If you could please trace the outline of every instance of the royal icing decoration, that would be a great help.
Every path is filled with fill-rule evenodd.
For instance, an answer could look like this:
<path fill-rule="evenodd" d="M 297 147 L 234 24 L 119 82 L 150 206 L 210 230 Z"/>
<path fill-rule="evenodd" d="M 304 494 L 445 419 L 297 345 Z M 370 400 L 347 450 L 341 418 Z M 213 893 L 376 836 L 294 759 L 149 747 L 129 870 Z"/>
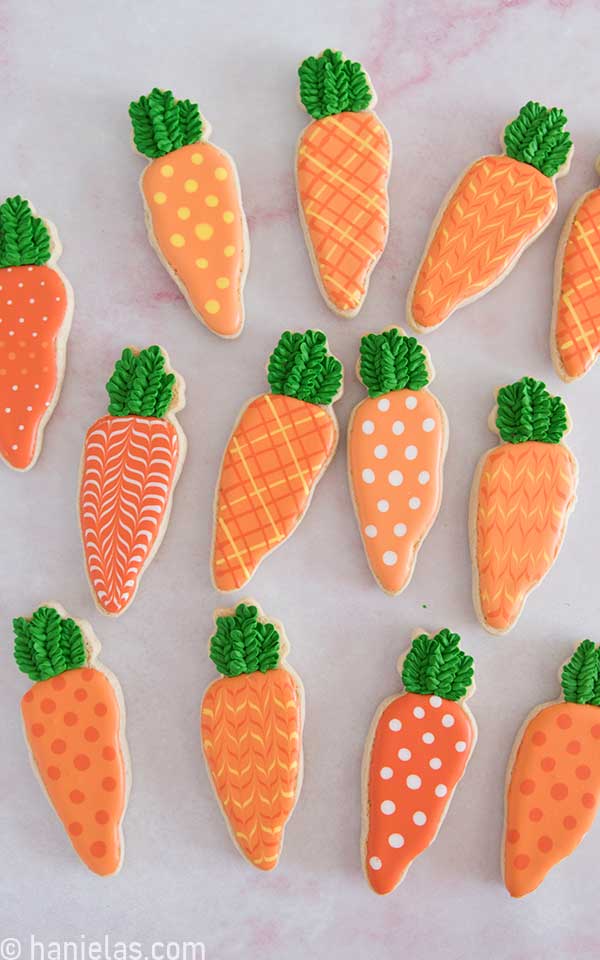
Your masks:
<path fill-rule="evenodd" d="M 138 353 L 125 348 L 106 387 L 110 398 L 109 414 L 96 421 L 86 434 L 80 478 L 79 513 L 87 573 L 96 604 L 103 613 L 120 615 L 133 600 L 142 575 L 158 548 L 167 524 L 173 493 L 185 457 L 186 440 L 174 414 L 184 406 L 184 385 L 180 377 L 170 370 L 166 353 L 160 346 L 153 346 Z"/>
<path fill-rule="evenodd" d="M 321 56 L 307 58 L 299 68 L 301 102 L 314 120 L 302 133 L 297 146 L 296 175 L 301 220 L 318 284 L 329 307 L 341 316 L 355 316 L 364 302 L 371 273 L 385 247 L 389 225 L 389 206 L 387 189 L 391 160 L 391 142 L 387 131 L 373 110 L 376 100 L 369 79 L 360 64 L 346 59 L 339 51 L 325 50 Z"/>
<path fill-rule="evenodd" d="M 600 652 L 590 640 L 584 640 L 564 667 L 561 676 L 564 700 L 543 705 L 533 712 L 519 736 L 512 755 L 507 790 L 504 848 L 504 872 L 506 888 L 513 897 L 522 897 L 536 889 L 551 869 L 575 850 L 594 822 L 600 798 L 600 768 L 597 761 L 600 744 Z"/>
<path fill-rule="evenodd" d="M 29 619 L 14 619 L 14 654 L 18 666 L 35 683 L 21 700 L 24 731 L 34 768 L 40 777 L 48 797 L 80 858 L 95 874 L 110 875 L 119 871 L 123 858 L 122 824 L 128 793 L 127 749 L 124 738 L 124 715 L 120 690 L 114 677 L 106 673 L 96 659 L 100 646 L 87 622 L 71 619 L 58 604 L 49 604 L 38 609 Z"/>
<path fill-rule="evenodd" d="M 504 154 L 487 156 L 476 161 L 467 171 L 445 201 L 437 217 L 408 298 L 409 321 L 418 329 L 430 330 L 440 325 L 458 308 L 486 293 L 502 280 L 514 266 L 525 248 L 537 238 L 549 224 L 557 210 L 556 178 L 567 172 L 572 148 L 570 136 L 563 128 L 567 120 L 561 109 L 548 109 L 530 100 L 503 132 Z"/>
<path fill-rule="evenodd" d="M 249 261 L 249 241 L 236 168 L 228 153 L 206 141 L 209 131 L 195 103 L 175 100 L 171 91 L 155 90 L 131 104 L 129 110 L 136 150 L 151 160 L 142 175 L 140 182 L 151 243 L 185 296 L 193 312 L 215 333 L 226 338 L 236 337 L 241 333 L 244 322 L 243 290 Z"/>
<path fill-rule="evenodd" d="M 403 879 L 410 865 L 434 840 L 445 816 L 454 791 L 464 773 L 476 741 L 477 732 L 474 720 L 464 701 L 473 691 L 473 660 L 459 649 L 460 637 L 445 629 L 434 636 L 423 634 L 416 637 L 401 666 L 402 679 L 406 692 L 383 701 L 377 711 L 366 746 L 363 770 L 364 815 L 362 845 L 363 866 L 368 882 L 377 894 L 389 894 Z"/>
<path fill-rule="evenodd" d="M 213 580 L 218 591 L 237 590 L 247 583 L 262 560 L 294 531 L 307 509 L 316 485 L 334 455 L 338 438 L 338 425 L 330 405 L 341 395 L 343 370 L 340 362 L 328 352 L 325 333 L 310 330 L 303 333 L 284 333 L 269 360 L 268 380 L 273 392 L 254 398 L 242 411 L 225 451 L 217 489 L 212 561 Z"/>
<path fill-rule="evenodd" d="M 521 613 L 526 598 L 550 570 L 558 554 L 566 529 L 568 517 L 575 503 L 578 474 L 577 462 L 569 449 L 561 440 L 569 428 L 567 410 L 560 397 L 550 396 L 542 382 L 526 377 L 498 390 L 495 426 L 502 443 L 484 455 L 477 469 L 473 485 L 470 517 L 474 604 L 482 623 L 490 632 L 500 634 L 511 630 Z"/>
<path fill-rule="evenodd" d="M 299 678 L 284 661 L 289 648 L 281 627 L 263 619 L 258 606 L 241 603 L 235 610 L 219 611 L 216 620 L 216 631 L 210 642 L 210 656 L 222 677 L 208 686 L 201 705 L 201 734 L 204 756 L 216 795 L 235 844 L 246 859 L 261 870 L 271 870 L 276 867 L 281 853 L 284 829 L 298 799 L 302 778 L 303 689 Z"/>
<path fill-rule="evenodd" d="M 60 256 L 61 249 L 55 229 L 51 224 L 36 217 L 28 201 L 16 195 L 0 205 L 0 455 L 10 467 L 22 471 L 31 469 L 41 452 L 44 428 L 58 400 L 64 373 L 67 341 L 71 323 L 73 296 L 69 283 L 54 265 Z"/>
<path fill-rule="evenodd" d="M 380 334 L 370 334 L 362 337 L 359 375 L 369 394 L 355 409 L 351 418 L 348 436 L 348 459 L 350 484 L 363 543 L 369 564 L 377 582 L 388 593 L 397 594 L 407 586 L 412 576 L 418 551 L 437 516 L 442 496 L 443 465 L 447 444 L 447 421 L 441 404 L 427 388 L 434 375 L 428 355 L 413 337 L 406 337 L 399 328 L 391 328 Z"/>

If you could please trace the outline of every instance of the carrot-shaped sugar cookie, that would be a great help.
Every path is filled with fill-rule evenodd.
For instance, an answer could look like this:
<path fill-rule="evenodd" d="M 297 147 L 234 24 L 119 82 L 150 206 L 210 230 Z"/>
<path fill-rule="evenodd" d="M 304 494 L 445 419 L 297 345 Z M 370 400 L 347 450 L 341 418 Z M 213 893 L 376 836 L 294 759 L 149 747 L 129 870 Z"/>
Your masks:
<path fill-rule="evenodd" d="M 101 875 L 115 874 L 120 868 L 123 858 L 122 824 L 129 791 L 129 762 L 124 733 L 125 715 L 122 694 L 116 678 L 97 661 L 100 645 L 87 621 L 71 619 L 58 603 L 43 605 L 28 619 L 20 617 L 14 620 L 14 654 L 18 666 L 34 683 L 21 700 L 23 725 L 33 767 L 39 778 L 78 855 L 90 870 Z"/>
<path fill-rule="evenodd" d="M 515 383 L 499 388 L 496 405 L 490 417 L 490 429 L 500 435 L 501 444 L 485 453 L 477 467 L 472 487 L 469 523 L 473 574 L 473 595 L 475 608 L 484 627 L 491 633 L 502 634 L 512 629 L 521 613 L 526 598 L 550 570 L 558 554 L 565 533 L 569 515 L 575 503 L 578 474 L 577 460 L 561 440 L 571 427 L 565 405 L 560 397 L 550 396 L 543 383 L 530 377 L 525 377 Z"/>
<path fill-rule="evenodd" d="M 437 399 L 427 388 L 434 375 L 428 352 L 412 337 L 407 337 L 400 328 L 393 327 L 378 334 L 368 334 L 361 338 L 359 376 L 370 395 L 353 410 L 348 429 L 348 464 L 350 485 L 361 535 L 369 564 L 375 578 L 383 590 L 391 594 L 399 594 L 408 584 L 412 576 L 418 551 L 435 520 L 441 503 L 444 459 L 447 447 L 448 430 L 445 412 Z"/>
<path fill-rule="evenodd" d="M 296 160 L 296 177 L 301 221 L 318 285 L 329 307 L 341 316 L 350 317 L 356 315 L 364 302 L 371 273 L 386 246 L 389 224 L 389 206 L 387 190 L 391 160 L 391 141 L 388 133 L 374 111 L 376 97 L 368 77 L 360 64 L 346 59 L 341 52 L 327 49 L 322 55 L 304 60 L 299 69 L 301 103 L 313 120 L 299 138 Z"/>
<path fill-rule="evenodd" d="M 257 868 L 267 871 L 276 867 L 281 853 L 284 829 L 298 799 L 302 781 L 302 733 L 304 713 L 304 696 L 301 680 L 285 661 L 289 647 L 281 624 L 265 620 L 258 606 L 241 603 L 236 609 L 217 611 L 215 633 L 210 641 L 210 656 L 222 677 L 212 682 L 206 691 L 201 705 L 201 740 L 205 759 L 214 790 L 234 842 L 244 857 Z"/>
<path fill-rule="evenodd" d="M 414 638 L 410 650 L 399 659 L 398 666 L 406 692 L 383 701 L 375 714 L 368 737 L 363 762 L 363 803 L 362 854 L 363 867 L 370 886 L 378 894 L 389 894 L 403 879 L 410 865 L 435 839 L 446 814 L 455 789 L 464 773 L 476 742 L 477 728 L 465 701 L 474 691 L 472 658 L 460 650 L 460 636 L 444 629 L 435 635 L 421 634 Z"/>
<path fill-rule="evenodd" d="M 522 897 L 536 889 L 551 869 L 575 850 L 593 824 L 600 799 L 600 773 L 599 752 L 600 730 L 600 689 L 599 650 L 587 639 L 582 641 L 562 670 L 561 681 L 564 699 L 539 706 L 529 715 L 519 733 L 510 758 L 506 800 L 503 860 L 505 885 L 512 897 Z"/>
<path fill-rule="evenodd" d="M 167 527 L 173 493 L 185 458 L 186 440 L 174 414 L 184 406 L 184 381 L 170 367 L 168 357 L 162 347 L 152 346 L 139 352 L 125 348 L 106 387 L 110 400 L 107 415 L 100 418 L 87 431 L 81 465 L 79 503 L 79 514 L 87 573 L 94 599 L 101 612 L 116 616 L 122 613 L 133 600 L 143 573 L 155 555 Z"/>
<path fill-rule="evenodd" d="M 129 112 L 133 128 L 133 141 L 138 152 L 151 160 L 141 175 L 140 186 L 145 206 L 147 227 L 150 241 L 164 265 L 183 293 L 192 311 L 213 332 L 225 338 L 234 338 L 240 334 L 244 323 L 243 289 L 249 261 L 250 247 L 237 172 L 234 162 L 224 150 L 207 142 L 211 127 L 201 116 L 197 105 L 187 100 L 176 100 L 171 92 L 155 88 L 151 93 L 130 104 Z"/>
<path fill-rule="evenodd" d="M 0 204 L 0 457 L 12 468 L 24 472 L 34 465 L 41 451 L 44 429 L 58 401 L 65 369 L 67 340 L 70 330 L 73 306 L 73 293 L 69 282 L 55 265 L 62 251 L 56 230 L 52 224 L 37 217 L 27 200 L 15 195 Z"/>
<path fill-rule="evenodd" d="M 517 118 L 507 125 L 503 134 L 504 153 L 482 157 L 469 167 L 444 201 L 436 219 L 408 298 L 409 320 L 419 330 L 428 331 L 440 325 L 458 308 L 488 292 L 510 272 L 523 252 L 546 228 L 557 211 L 557 195 L 555 179 L 567 172 L 573 145 L 568 132 L 563 130 L 567 118 L 561 110 L 530 101 L 521 110 Z"/>
<path fill-rule="evenodd" d="M 268 380 L 272 390 L 253 399 L 245 406 L 235 426 L 224 455 L 217 488 L 212 557 L 212 573 L 215 586 L 220 591 L 236 590 L 247 583 L 262 560 L 294 531 L 307 509 L 317 484 L 335 453 L 338 439 L 338 425 L 331 405 L 341 395 L 343 373 L 341 363 L 328 352 L 325 333 L 309 330 L 304 333 L 284 332 L 270 358 L 268 366 Z"/>
<path fill-rule="evenodd" d="M 560 377 L 567 382 L 582 377 L 594 364 L 600 350 L 600 187 L 588 192 L 578 199 L 568 214 L 559 242 L 555 265 L 555 279 L 551 350 L 555 367 Z M 595 167 L 600 175 L 600 156 Z"/>

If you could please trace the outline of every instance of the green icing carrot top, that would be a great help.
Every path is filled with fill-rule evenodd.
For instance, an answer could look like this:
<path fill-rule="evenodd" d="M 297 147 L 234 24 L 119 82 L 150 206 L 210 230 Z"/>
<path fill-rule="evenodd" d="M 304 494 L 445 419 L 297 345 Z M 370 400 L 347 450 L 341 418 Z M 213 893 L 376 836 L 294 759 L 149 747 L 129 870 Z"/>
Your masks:
<path fill-rule="evenodd" d="M 507 155 L 515 160 L 530 164 L 547 177 L 553 177 L 565 163 L 572 147 L 572 142 L 569 132 L 563 129 L 567 119 L 563 111 L 556 108 L 549 109 L 535 101 L 530 101 L 522 107 L 517 118 L 507 125 L 504 132 L 504 142 Z"/>
<path fill-rule="evenodd" d="M 13 620 L 14 638 L 14 656 L 19 669 L 35 682 L 46 680 L 69 670 L 84 666 L 86 662 L 86 651 L 81 630 L 72 618 L 64 618 L 52 607 L 42 606 L 36 610 L 30 619 L 20 617 Z"/>
<path fill-rule="evenodd" d="M 129 348 L 124 349 L 106 386 L 110 399 L 108 411 L 111 416 L 123 416 L 138 415 L 144 417 L 163 417 L 172 401 L 176 380 L 174 373 L 165 373 L 165 357 L 160 347 L 155 345 L 136 353 Z"/>
<path fill-rule="evenodd" d="M 368 78 L 360 63 L 350 61 L 339 51 L 327 49 L 318 57 L 311 56 L 303 61 L 298 70 L 300 85 L 300 99 L 306 110 L 313 118 L 317 119 L 347 111 L 356 112 L 368 109 L 373 97 Z"/>
<path fill-rule="evenodd" d="M 132 122 L 134 143 L 140 153 L 150 158 L 160 157 L 180 148 L 200 141 L 202 137 L 203 125 L 198 105 L 188 100 L 176 100 L 172 92 L 154 88 L 151 93 L 130 104 L 129 113 Z"/>
<path fill-rule="evenodd" d="M 458 701 L 464 697 L 473 681 L 473 658 L 460 649 L 460 636 L 445 628 L 432 637 L 427 634 L 418 635 L 413 641 L 410 649 L 404 660 L 402 671 L 402 680 L 405 688 L 408 692 L 425 695 L 436 695 L 448 700 Z"/>
<path fill-rule="evenodd" d="M 429 381 L 425 352 L 415 338 L 400 334 L 396 327 L 378 334 L 369 334 L 362 337 L 360 349 L 360 378 L 367 389 L 370 397 L 377 397 L 387 392 L 404 389 L 417 390 L 426 387 Z"/>
<path fill-rule="evenodd" d="M 600 648 L 597 648 L 591 640 L 585 639 L 579 645 L 562 671 L 561 680 L 565 701 L 574 703 L 600 706 Z"/>
<path fill-rule="evenodd" d="M 50 259 L 50 234 L 42 219 L 34 216 L 28 201 L 18 196 L 6 199 L 0 206 L 0 268 L 44 264 Z"/>
<path fill-rule="evenodd" d="M 568 427 L 567 411 L 564 403 L 560 397 L 549 394 L 544 383 L 529 377 L 523 377 L 520 381 L 503 387 L 498 391 L 496 425 L 502 440 L 508 443 L 521 443 L 529 441 L 537 441 L 555 444 L 560 442 Z"/>
<path fill-rule="evenodd" d="M 342 366 L 339 360 L 328 352 L 326 335 L 320 331 L 308 330 L 304 333 L 284 332 L 269 360 L 268 371 L 268 381 L 274 394 L 281 394 L 312 403 L 327 406 L 335 399 L 341 389 L 343 374 Z"/>
<path fill-rule="evenodd" d="M 233 677 L 258 671 L 264 673 L 277 667 L 280 659 L 280 640 L 278 631 L 272 623 L 259 621 L 257 607 L 239 603 L 233 615 L 219 616 L 216 621 L 216 631 L 210 642 L 210 657 L 221 674 L 228 677 Z"/>

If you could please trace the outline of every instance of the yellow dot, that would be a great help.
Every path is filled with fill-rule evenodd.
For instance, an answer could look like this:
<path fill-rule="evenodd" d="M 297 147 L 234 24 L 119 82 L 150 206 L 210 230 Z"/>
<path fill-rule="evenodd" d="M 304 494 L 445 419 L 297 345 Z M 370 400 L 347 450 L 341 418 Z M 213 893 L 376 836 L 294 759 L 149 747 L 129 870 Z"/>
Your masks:
<path fill-rule="evenodd" d="M 197 153 L 192 154 L 192 155 L 191 159 L 193 164 L 198 165 L 202 164 L 204 160 L 203 155 L 200 153 L 195 152 Z"/>
<path fill-rule="evenodd" d="M 175 233 L 170 236 L 170 241 L 172 245 L 179 248 L 185 246 L 185 240 L 183 236 L 179 233 Z"/>
<path fill-rule="evenodd" d="M 219 200 L 217 196 L 213 195 L 207 195 L 205 199 L 206 205 L 210 207 L 214 207 L 218 206 Z"/>
<path fill-rule="evenodd" d="M 184 190 L 189 193 L 193 193 L 197 191 L 198 187 L 198 183 L 195 179 L 191 178 L 185 181 L 184 186 Z"/>
<path fill-rule="evenodd" d="M 235 246 L 231 245 L 227 245 L 224 249 L 224 253 L 225 257 L 229 258 L 233 256 L 235 252 Z"/>
<path fill-rule="evenodd" d="M 228 176 L 227 170 L 223 167 L 217 167 L 215 170 L 215 176 L 217 180 L 222 181 L 226 180 Z"/>
<path fill-rule="evenodd" d="M 229 211 L 225 211 L 223 214 L 223 219 L 225 223 L 229 224 L 233 222 L 234 220 L 234 216 L 233 212 Z"/>
<path fill-rule="evenodd" d="M 211 238 L 213 234 L 213 227 L 209 224 L 205 223 L 201 223 L 196 225 L 195 229 L 195 233 L 197 237 L 201 240 L 207 240 Z"/>
<path fill-rule="evenodd" d="M 198 258 L 195 262 L 197 267 L 201 269 L 206 269 L 208 266 L 208 260 L 204 258 Z"/>
<path fill-rule="evenodd" d="M 153 198 L 156 203 L 160 205 L 164 204 L 168 198 L 164 192 L 156 192 Z"/>
<path fill-rule="evenodd" d="M 168 178 L 172 177 L 174 173 L 174 169 L 172 165 L 168 164 L 164 164 L 161 168 L 161 173 L 163 177 Z"/>
<path fill-rule="evenodd" d="M 206 311 L 210 314 L 215 314 L 219 312 L 220 308 L 220 304 L 217 300 L 211 299 L 206 302 L 205 307 Z"/>
<path fill-rule="evenodd" d="M 223 290 L 228 288 L 230 284 L 229 278 L 225 277 L 219 277 L 216 281 L 216 285 L 219 289 Z"/>
<path fill-rule="evenodd" d="M 183 206 L 178 209 L 177 213 L 178 217 L 182 220 L 186 220 L 190 217 L 191 213 L 188 207 Z"/>

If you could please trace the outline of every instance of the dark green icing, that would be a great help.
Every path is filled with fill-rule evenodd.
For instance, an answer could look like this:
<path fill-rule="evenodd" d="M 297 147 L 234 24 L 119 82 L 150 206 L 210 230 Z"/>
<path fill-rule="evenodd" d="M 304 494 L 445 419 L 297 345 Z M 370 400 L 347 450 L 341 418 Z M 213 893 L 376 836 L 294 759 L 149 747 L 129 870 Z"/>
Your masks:
<path fill-rule="evenodd" d="M 459 646 L 460 636 L 447 629 L 443 629 L 434 636 L 423 634 L 415 638 L 403 664 L 402 673 L 402 680 L 407 691 L 425 695 L 436 695 L 448 700 L 457 701 L 463 698 L 473 681 L 473 658 L 462 651 Z"/>
<path fill-rule="evenodd" d="M 532 165 L 547 177 L 553 177 L 564 164 L 572 147 L 572 142 L 569 132 L 562 129 L 568 120 L 562 110 L 555 108 L 549 109 L 534 101 L 530 101 L 522 107 L 517 118 L 507 125 L 504 132 L 504 142 L 507 155 L 519 161 Z"/>
<path fill-rule="evenodd" d="M 228 677 L 232 677 L 257 672 L 264 673 L 277 667 L 280 659 L 280 642 L 279 635 L 273 624 L 259 621 L 257 607 L 239 603 L 233 615 L 221 616 L 216 619 L 216 631 L 210 641 L 210 656 L 220 673 Z"/>
<path fill-rule="evenodd" d="M 508 443 L 520 443 L 530 441 L 536 441 L 554 444 L 560 442 L 568 427 L 567 411 L 564 403 L 560 397 L 549 394 L 544 383 L 529 377 L 523 377 L 520 381 L 503 387 L 498 391 L 496 425 L 502 439 Z"/>
<path fill-rule="evenodd" d="M 298 70 L 300 85 L 300 99 L 308 113 L 315 119 L 319 119 L 346 111 L 357 112 L 368 108 L 372 99 L 372 93 L 368 79 L 360 64 L 344 58 L 342 52 L 326 49 L 320 57 L 310 57 L 304 60 Z"/>
<path fill-rule="evenodd" d="M 0 206 L 0 268 L 30 265 L 43 265 L 50 259 L 50 234 L 43 220 L 33 215 L 28 201 L 17 195 L 4 201 Z"/>
<path fill-rule="evenodd" d="M 161 157 L 181 147 L 198 142 L 202 136 L 202 121 L 197 104 L 186 100 L 176 100 L 172 92 L 154 88 L 150 94 L 132 102 L 128 108 L 133 128 L 134 143 L 139 152 L 150 158 Z"/>
<path fill-rule="evenodd" d="M 563 667 L 561 680 L 565 701 L 574 703 L 600 706 L 600 648 L 597 649 L 591 640 L 585 639 L 579 644 L 568 663 Z"/>
<path fill-rule="evenodd" d="M 328 353 L 326 335 L 320 331 L 308 330 L 304 333 L 284 332 L 270 358 L 268 366 L 268 380 L 273 393 L 289 396 L 311 403 L 328 406 L 335 399 L 341 389 L 343 374 L 343 369 L 339 360 Z"/>
<path fill-rule="evenodd" d="M 39 607 L 29 620 L 20 617 L 13 620 L 14 638 L 14 656 L 20 670 L 26 674 L 35 682 L 48 679 L 69 670 L 85 666 L 86 660 L 86 652 L 81 630 L 72 618 L 63 618 L 53 607 Z"/>
<path fill-rule="evenodd" d="M 360 349 L 360 378 L 367 389 L 370 397 L 376 397 L 391 391 L 405 389 L 418 390 L 428 385 L 429 380 L 424 350 L 414 337 L 402 336 L 396 327 L 378 334 L 369 334 L 362 337 Z"/>
<path fill-rule="evenodd" d="M 174 374 L 165 372 L 165 357 L 160 347 L 154 345 L 135 354 L 130 348 L 126 348 L 117 362 L 112 376 L 106 385 L 110 400 L 108 410 L 111 416 L 121 416 L 138 415 L 144 417 L 163 417 L 172 401 L 176 379 Z"/>

